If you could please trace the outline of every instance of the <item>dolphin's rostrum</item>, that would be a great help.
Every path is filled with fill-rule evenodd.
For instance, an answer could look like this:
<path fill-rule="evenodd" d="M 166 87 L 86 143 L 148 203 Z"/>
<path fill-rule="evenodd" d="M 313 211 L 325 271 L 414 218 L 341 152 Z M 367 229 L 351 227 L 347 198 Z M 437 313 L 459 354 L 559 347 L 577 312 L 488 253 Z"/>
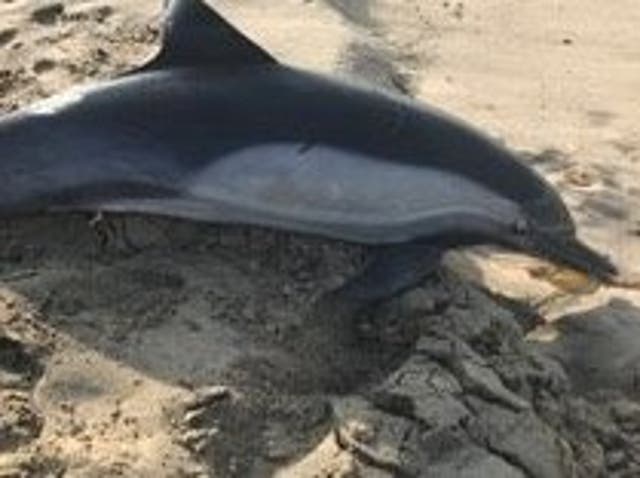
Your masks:
<path fill-rule="evenodd" d="M 369 299 L 386 297 L 418 281 L 427 273 L 443 248 L 466 244 L 497 243 L 574 267 L 606 280 L 616 272 L 609 261 L 576 240 L 574 224 L 560 197 L 549 185 L 507 151 L 472 128 L 439 111 L 390 94 L 337 81 L 283 65 L 236 30 L 200 0 L 169 1 L 162 51 L 145 66 L 115 79 L 94 86 L 78 88 L 0 119 L 0 173 L 4 180 L 0 193 L 0 214 L 83 210 L 149 213 L 212 222 L 258 225 L 381 246 L 382 258 L 345 289 Z"/>

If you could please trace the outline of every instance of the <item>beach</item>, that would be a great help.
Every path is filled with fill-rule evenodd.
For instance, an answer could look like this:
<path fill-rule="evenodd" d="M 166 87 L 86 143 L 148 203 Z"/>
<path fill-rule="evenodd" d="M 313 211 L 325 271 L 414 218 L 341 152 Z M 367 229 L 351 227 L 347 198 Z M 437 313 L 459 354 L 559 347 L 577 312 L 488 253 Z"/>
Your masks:
<path fill-rule="evenodd" d="M 68 214 L 0 220 L 0 477 L 367 477 L 640 477 L 640 289 L 640 131 L 640 52 L 640 10 L 633 0 L 608 4 L 591 0 L 432 2 L 413 0 L 211 0 L 208 4 L 283 63 L 371 86 L 433 105 L 478 127 L 513 151 L 558 189 L 575 219 L 579 236 L 618 265 L 627 284 L 608 287 L 580 274 L 491 246 L 450 252 L 435 277 L 359 317 L 349 334 L 340 310 L 314 308 L 319 298 L 354 275 L 367 261 L 367 247 L 249 227 L 211 225 L 149 216 Z M 107 0 L 0 0 L 0 109 L 4 114 L 79 85 L 113 78 L 143 64 L 161 48 L 161 1 Z"/>

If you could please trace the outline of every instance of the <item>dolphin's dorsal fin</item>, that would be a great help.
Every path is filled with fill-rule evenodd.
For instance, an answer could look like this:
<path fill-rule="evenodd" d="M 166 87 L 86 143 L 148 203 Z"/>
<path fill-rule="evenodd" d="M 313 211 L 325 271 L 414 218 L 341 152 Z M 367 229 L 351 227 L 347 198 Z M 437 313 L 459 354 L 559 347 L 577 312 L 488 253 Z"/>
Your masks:
<path fill-rule="evenodd" d="M 254 64 L 275 63 L 276 61 L 272 56 L 254 43 L 232 26 L 202 0 L 167 0 L 162 47 L 158 55 L 147 64 L 142 69 L 160 69 L 180 67 L 228 66 Z"/>

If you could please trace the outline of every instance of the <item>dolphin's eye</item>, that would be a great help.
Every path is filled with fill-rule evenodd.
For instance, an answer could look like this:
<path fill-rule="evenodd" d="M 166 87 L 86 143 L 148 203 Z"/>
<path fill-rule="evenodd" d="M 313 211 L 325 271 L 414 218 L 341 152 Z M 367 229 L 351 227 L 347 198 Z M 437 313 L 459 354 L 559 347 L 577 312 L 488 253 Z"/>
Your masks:
<path fill-rule="evenodd" d="M 514 224 L 513 225 L 513 230 L 516 234 L 521 235 L 528 233 L 529 227 L 528 223 L 525 219 L 521 218 L 517 220 L 516 220 Z"/>

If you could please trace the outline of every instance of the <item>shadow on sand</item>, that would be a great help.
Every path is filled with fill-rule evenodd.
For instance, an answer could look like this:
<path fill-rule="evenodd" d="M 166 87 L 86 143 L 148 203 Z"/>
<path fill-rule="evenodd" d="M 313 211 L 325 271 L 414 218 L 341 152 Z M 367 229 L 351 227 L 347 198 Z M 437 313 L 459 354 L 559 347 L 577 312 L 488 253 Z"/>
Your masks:
<path fill-rule="evenodd" d="M 336 417 L 333 405 L 355 396 L 419 429 L 430 420 L 446 421 L 467 407 L 474 396 L 509 407 L 519 407 L 536 386 L 518 384 L 513 378 L 534 350 L 562 362 L 577 393 L 609 388 L 635 396 L 640 355 L 640 311 L 628 304 L 616 303 L 561 321 L 562 336 L 553 343 L 528 346 L 523 341 L 530 313 L 522 304 L 485 295 L 445 272 L 416 289 L 350 321 L 345 303 L 317 310 L 310 305 L 363 265 L 368 252 L 362 247 L 245 228 L 217 227 L 146 217 L 112 217 L 90 226 L 86 216 L 73 216 L 21 218 L 3 223 L 0 278 L 12 290 L 26 297 L 39 314 L 38 321 L 64 339 L 54 352 L 55 362 L 34 358 L 27 352 L 3 346 L 2 367 L 17 376 L 32 374 L 25 388 L 35 387 L 41 403 L 52 404 L 89 402 L 123 386 L 113 368 L 126 371 L 124 377 L 161 383 L 169 389 L 188 391 L 194 396 L 171 407 L 170 414 L 193 417 L 176 427 L 178 436 L 192 436 L 195 431 L 218 429 L 219 437 L 196 442 L 197 455 L 223 476 L 268 476 L 284 465 L 295 464 L 323 445 L 336 426 L 350 421 L 351 412 Z M 435 399 L 429 390 L 436 364 L 461 386 Z M 403 459 L 391 466 L 393 473 L 409 475 L 427 464 L 404 465 Z M 476 376 L 468 366 L 488 358 L 495 364 Z M 458 356 L 441 343 L 459 343 L 465 352 Z M 375 455 L 362 457 L 377 466 L 388 466 Z M 78 357 L 90 357 L 85 366 Z M 65 356 L 76 358 L 65 364 Z"/>

